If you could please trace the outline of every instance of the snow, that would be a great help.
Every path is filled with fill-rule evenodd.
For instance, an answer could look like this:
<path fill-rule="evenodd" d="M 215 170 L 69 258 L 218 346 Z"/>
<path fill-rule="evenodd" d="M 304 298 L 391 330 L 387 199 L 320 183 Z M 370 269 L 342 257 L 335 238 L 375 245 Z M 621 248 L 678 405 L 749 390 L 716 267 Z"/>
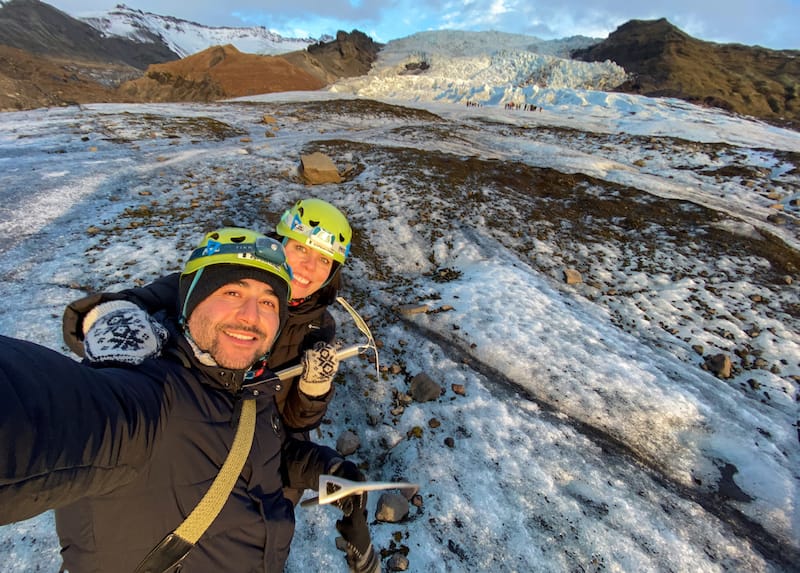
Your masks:
<path fill-rule="evenodd" d="M 800 546 L 798 415 L 800 340 L 797 281 L 765 283 L 757 279 L 771 264 L 756 253 L 703 256 L 703 239 L 712 227 L 727 230 L 729 238 L 775 236 L 796 252 L 799 133 L 685 103 L 584 89 L 586 78 L 618 73 L 613 66 L 587 68 L 562 60 L 539 86 L 515 87 L 552 55 L 521 51 L 517 39 L 491 54 L 464 41 L 457 55 L 438 50 L 436 38 L 425 33 L 425 42 L 390 42 L 370 76 L 342 82 L 327 92 L 275 94 L 216 104 L 90 105 L 0 115 L 0 279 L 5 295 L 0 314 L 0 332 L 64 351 L 59 322 L 65 304 L 93 290 L 117 290 L 179 268 L 188 249 L 222 220 L 261 228 L 300 196 L 320 195 L 348 212 L 362 247 L 347 264 L 344 295 L 370 323 L 384 366 L 400 365 L 400 374 L 380 373 L 365 358 L 346 361 L 329 417 L 314 439 L 333 447 L 344 430 L 356 430 L 363 445 L 351 458 L 367 465 L 370 479 L 419 482 L 422 502 L 402 524 L 372 523 L 375 546 L 391 553 L 406 547 L 411 571 L 788 571 L 796 567 Z M 571 224 L 567 218 L 540 222 L 525 219 L 537 194 L 503 193 L 479 179 L 441 182 L 425 155 L 455 162 L 473 159 L 507 165 L 510 172 L 523 165 L 597 180 L 583 197 L 679 201 L 687 214 L 703 208 L 720 215 L 693 236 L 694 251 L 652 223 L 624 241 L 579 242 L 553 238 L 542 231 Z M 52 512 L 0 528 L 0 571 L 56 571 L 60 562 Z M 334 549 L 336 509 L 318 507 L 297 510 L 298 525 L 287 572 L 346 571 L 342 555 Z M 361 166 L 358 176 L 342 184 L 307 188 L 295 176 L 300 152 L 344 148 L 337 160 Z M 747 344 L 767 366 L 739 370 L 726 381 L 703 369 L 693 344 L 730 355 Z M 390 414 L 413 376 L 425 372 L 445 389 L 439 401 L 406 404 L 402 414 Z M 403 108 L 355 113 L 332 104 L 342 98 L 353 106 L 371 97 Z M 363 338 L 342 308 L 334 308 L 342 339 L 348 345 Z M 407 60 L 424 53 L 432 65 L 429 75 L 397 75 Z M 560 271 L 576 265 L 593 284 L 565 285 Z M 235 127 L 243 134 L 215 140 L 207 118 Z M 408 304 L 426 304 L 433 312 L 405 316 L 396 309 Z M 715 176 L 726 169 L 762 174 L 756 186 L 746 175 Z M 792 225 L 771 224 L 777 202 Z M 538 106 L 536 111 L 506 110 L 508 101 Z M 262 115 L 276 117 L 278 129 L 268 137 Z M 455 271 L 446 279 L 438 279 L 441 268 Z M 614 231 L 618 220 L 600 221 Z"/>
<path fill-rule="evenodd" d="M 159 15 L 118 5 L 114 11 L 91 13 L 82 13 L 80 19 L 107 36 L 117 36 L 144 43 L 153 41 L 154 37 L 159 38 L 175 53 L 182 58 L 202 51 L 212 46 L 232 44 L 241 52 L 268 55 L 274 55 L 305 49 L 316 40 L 309 38 L 285 38 L 260 26 L 248 27 L 211 27 L 172 17 Z"/>

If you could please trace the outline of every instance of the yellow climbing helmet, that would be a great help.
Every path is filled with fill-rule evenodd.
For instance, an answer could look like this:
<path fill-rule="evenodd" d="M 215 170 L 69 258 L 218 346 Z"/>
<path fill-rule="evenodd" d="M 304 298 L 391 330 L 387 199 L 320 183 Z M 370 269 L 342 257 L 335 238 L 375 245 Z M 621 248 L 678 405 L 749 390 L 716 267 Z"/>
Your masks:
<path fill-rule="evenodd" d="M 279 241 L 257 232 L 242 228 L 228 227 L 207 233 L 196 249 L 190 255 L 180 278 L 179 295 L 182 309 L 181 318 L 187 319 L 196 305 L 212 292 L 225 284 L 245 278 L 253 278 L 272 285 L 281 300 L 283 308 L 291 294 L 292 271 L 287 263 L 283 246 Z"/>
<path fill-rule="evenodd" d="M 285 211 L 276 228 L 278 235 L 295 240 L 331 257 L 340 264 L 344 264 L 349 255 L 352 237 L 352 230 L 344 214 L 332 204 L 320 199 L 304 199 L 297 202 L 292 208 Z"/>
<path fill-rule="evenodd" d="M 266 271 L 276 275 L 290 286 L 292 278 L 291 270 L 286 261 L 285 252 L 280 242 L 265 235 L 248 229 L 232 227 L 227 227 L 207 233 L 196 249 L 191 254 L 181 275 L 187 275 L 207 266 L 223 263 L 252 267 Z"/>

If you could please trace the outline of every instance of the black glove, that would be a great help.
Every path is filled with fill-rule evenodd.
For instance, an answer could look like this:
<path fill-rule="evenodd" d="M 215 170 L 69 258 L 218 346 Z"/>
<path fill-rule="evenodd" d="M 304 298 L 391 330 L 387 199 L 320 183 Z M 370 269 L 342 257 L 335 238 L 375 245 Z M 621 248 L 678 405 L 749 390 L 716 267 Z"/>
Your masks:
<path fill-rule="evenodd" d="M 370 534 L 366 519 L 367 513 L 366 509 L 361 509 L 346 516 L 336 522 L 336 527 L 339 532 L 347 543 L 355 548 L 360 555 L 365 555 L 371 544 Z"/>
<path fill-rule="evenodd" d="M 340 499 L 332 503 L 342 510 L 344 517 L 336 522 L 336 527 L 346 543 L 346 557 L 351 573 L 379 573 L 381 569 L 380 561 L 371 542 L 369 529 L 367 523 L 367 493 L 363 492 Z M 352 461 L 342 461 L 331 468 L 330 473 L 335 476 L 354 481 L 366 481 L 366 477 Z"/>
<path fill-rule="evenodd" d="M 346 518 L 358 510 L 364 510 L 367 503 L 367 492 L 357 493 L 338 500 L 332 503 L 341 510 Z M 365 482 L 366 478 L 353 462 L 349 461 L 343 461 L 331 467 L 330 474 L 339 477 L 352 481 Z M 327 493 L 334 493 L 332 490 Z"/>

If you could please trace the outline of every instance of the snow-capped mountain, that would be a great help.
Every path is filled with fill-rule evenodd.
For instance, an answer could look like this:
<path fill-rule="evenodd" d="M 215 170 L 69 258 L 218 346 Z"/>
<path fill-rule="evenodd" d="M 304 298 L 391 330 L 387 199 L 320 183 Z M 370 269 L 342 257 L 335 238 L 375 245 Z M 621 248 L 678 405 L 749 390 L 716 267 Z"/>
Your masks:
<path fill-rule="evenodd" d="M 542 105 L 545 98 L 553 100 L 553 90 L 610 90 L 627 80 L 626 70 L 612 62 L 586 62 L 569 59 L 569 51 L 599 41 L 584 37 L 547 41 L 531 36 L 492 32 L 436 31 L 421 33 L 389 42 L 380 52 L 368 75 L 343 79 L 330 87 L 331 91 L 380 98 L 411 98 L 415 101 L 447 101 L 457 103 L 471 102 L 481 104 L 501 105 L 513 103 L 522 106 L 526 104 Z"/>
<path fill-rule="evenodd" d="M 310 44 L 331 39 L 326 37 L 318 39 L 308 38 L 285 38 L 260 26 L 248 27 L 211 27 L 169 16 L 163 16 L 131 8 L 121 3 L 114 10 L 78 18 L 107 36 L 118 36 L 141 42 L 161 41 L 182 58 L 215 45 L 233 44 L 241 52 L 269 55 L 279 54 L 304 49 Z"/>

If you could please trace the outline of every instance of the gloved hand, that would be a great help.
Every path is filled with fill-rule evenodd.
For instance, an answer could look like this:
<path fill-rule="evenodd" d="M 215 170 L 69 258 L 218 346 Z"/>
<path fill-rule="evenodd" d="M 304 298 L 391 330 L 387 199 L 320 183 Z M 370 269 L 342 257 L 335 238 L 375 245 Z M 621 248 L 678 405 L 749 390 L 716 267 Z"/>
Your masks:
<path fill-rule="evenodd" d="M 370 539 L 370 535 L 366 520 L 367 513 L 366 509 L 358 509 L 348 516 L 344 517 L 336 523 L 336 527 L 346 542 L 346 557 L 351 573 L 380 573 L 380 562 Z"/>
<path fill-rule="evenodd" d="M 117 300 L 103 303 L 93 308 L 85 317 L 83 323 L 85 356 L 91 363 L 114 362 L 138 365 L 147 358 L 157 356 L 168 337 L 167 330 L 133 302 Z"/>
<path fill-rule="evenodd" d="M 338 369 L 338 360 L 335 347 L 323 341 L 318 341 L 313 348 L 306 351 L 302 358 L 303 372 L 299 380 L 299 389 L 305 394 L 312 397 L 324 396 L 330 390 L 333 379 Z"/>
<path fill-rule="evenodd" d="M 367 491 L 340 499 L 332 503 L 342 510 L 344 517 L 336 522 L 336 527 L 346 543 L 346 556 L 349 567 L 351 573 L 380 573 L 381 567 L 380 561 L 371 543 L 370 534 L 367 522 Z M 352 461 L 343 460 L 332 466 L 328 473 L 332 475 L 353 481 L 366 481 L 366 477 Z"/>
<path fill-rule="evenodd" d="M 361 509 L 348 516 L 346 516 L 336 522 L 336 528 L 348 544 L 351 545 L 362 555 L 366 553 L 371 543 L 370 534 L 366 520 L 367 514 L 366 509 Z"/>
<path fill-rule="evenodd" d="M 341 510 L 345 517 L 352 515 L 353 513 L 365 509 L 367 502 L 367 492 L 361 492 L 363 493 L 347 496 L 332 503 Z M 366 481 L 366 477 L 357 467 L 353 462 L 344 460 L 339 463 L 333 465 L 329 473 L 332 475 L 352 481 L 357 481 L 362 482 Z"/>

